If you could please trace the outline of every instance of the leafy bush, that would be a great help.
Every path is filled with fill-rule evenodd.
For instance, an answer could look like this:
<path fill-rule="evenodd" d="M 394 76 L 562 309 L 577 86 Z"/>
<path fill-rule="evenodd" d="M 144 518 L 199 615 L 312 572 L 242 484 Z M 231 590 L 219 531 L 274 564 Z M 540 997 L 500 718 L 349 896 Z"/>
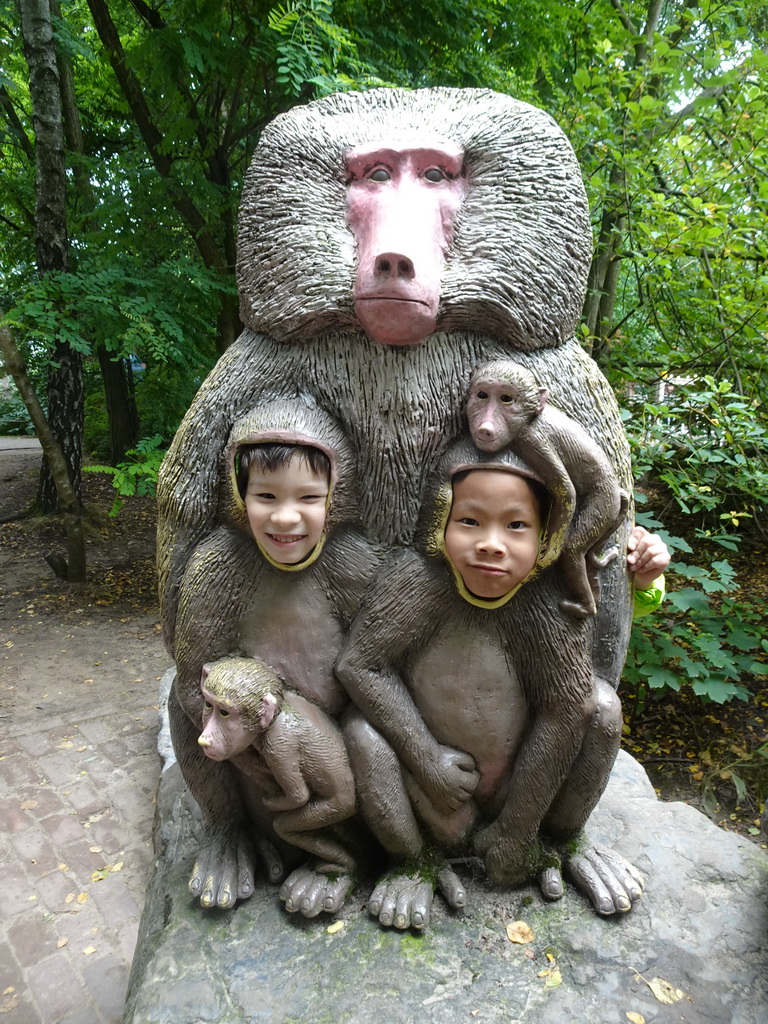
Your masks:
<path fill-rule="evenodd" d="M 663 606 L 657 614 L 635 621 L 623 678 L 633 686 L 640 712 L 650 690 L 662 692 L 667 688 L 677 691 L 688 684 L 701 699 L 721 703 L 735 698 L 745 700 L 752 696 L 747 684 L 751 678 L 768 676 L 768 662 L 757 659 L 768 655 L 768 642 L 765 638 L 764 622 L 768 606 L 758 598 L 747 599 L 737 596 L 738 588 L 734 570 L 727 560 L 713 560 L 707 568 L 678 561 L 671 562 L 668 577 L 668 592 Z M 669 536 L 659 521 L 638 512 L 637 521 L 660 534 L 672 551 L 692 552 L 685 539 Z"/>
<path fill-rule="evenodd" d="M 111 476 L 116 495 L 110 514 L 116 516 L 124 505 L 124 498 L 130 496 L 155 496 L 159 469 L 165 454 L 161 447 L 163 440 L 159 434 L 153 437 L 142 439 L 135 447 L 127 452 L 128 459 L 114 467 L 105 465 L 91 465 L 82 467 L 85 471 L 106 473 Z"/>
<path fill-rule="evenodd" d="M 25 436 L 34 434 L 35 430 L 23 401 L 11 379 L 0 380 L 0 436 Z"/>
<path fill-rule="evenodd" d="M 647 401 L 632 404 L 626 416 L 636 475 L 664 485 L 683 513 L 697 516 L 696 536 L 712 541 L 729 550 L 736 550 L 739 542 L 738 527 L 750 520 L 761 530 L 761 518 L 768 508 L 768 431 L 758 418 L 759 402 L 745 397 L 734 391 L 729 381 L 718 382 L 710 375 L 695 383 L 677 383 L 664 403 L 655 404 Z"/>

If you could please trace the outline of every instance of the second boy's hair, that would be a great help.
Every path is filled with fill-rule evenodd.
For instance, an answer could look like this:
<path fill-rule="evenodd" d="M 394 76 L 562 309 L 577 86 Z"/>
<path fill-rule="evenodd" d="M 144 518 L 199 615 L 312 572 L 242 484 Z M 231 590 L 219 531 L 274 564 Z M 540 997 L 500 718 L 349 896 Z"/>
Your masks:
<path fill-rule="evenodd" d="M 295 457 L 305 462 L 314 474 L 330 480 L 331 467 L 329 458 L 323 451 L 314 446 L 273 442 L 261 444 L 244 445 L 240 447 L 237 454 L 236 467 L 237 484 L 240 495 L 244 500 L 247 489 L 250 471 L 252 466 L 263 472 L 272 472 L 285 466 Z"/>
<path fill-rule="evenodd" d="M 524 474 L 513 474 L 520 476 L 528 485 L 537 503 L 539 513 L 542 524 L 546 522 L 551 500 L 551 496 L 545 486 L 539 481 Z M 493 465 L 484 466 L 480 465 L 478 467 L 460 471 L 452 476 L 451 483 L 452 487 L 473 473 L 481 472 L 501 468 Z"/>

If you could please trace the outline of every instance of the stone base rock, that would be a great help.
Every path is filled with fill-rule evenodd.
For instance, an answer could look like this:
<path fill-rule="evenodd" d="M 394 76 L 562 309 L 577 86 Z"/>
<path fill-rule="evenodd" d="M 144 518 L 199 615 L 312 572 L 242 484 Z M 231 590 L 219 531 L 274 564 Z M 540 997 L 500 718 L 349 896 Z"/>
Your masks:
<path fill-rule="evenodd" d="M 546 903 L 534 886 L 507 892 L 467 877 L 468 905 L 462 914 L 452 914 L 438 898 L 429 931 L 423 935 L 382 930 L 364 909 L 370 886 L 352 893 L 341 913 L 342 928 L 331 932 L 327 915 L 311 921 L 284 911 L 274 888 L 264 884 L 233 912 L 202 911 L 186 891 L 200 822 L 175 764 L 164 773 L 159 790 L 155 838 L 157 852 L 129 988 L 123 1024 L 252 1024 L 344 1024 L 450 1024 L 475 1020 L 484 1024 L 624 1024 L 628 1021 L 698 1024 L 764 1024 L 768 1019 L 768 856 L 759 847 L 719 828 L 690 806 L 658 802 L 643 768 L 623 752 L 588 829 L 592 837 L 615 847 L 645 873 L 646 897 L 630 915 L 601 920 L 571 886 L 558 903 Z M 525 947 L 508 940 L 506 924 L 525 920 L 536 937 Z M 673 1005 L 658 1001 L 649 984 L 659 978 L 686 995 Z"/>

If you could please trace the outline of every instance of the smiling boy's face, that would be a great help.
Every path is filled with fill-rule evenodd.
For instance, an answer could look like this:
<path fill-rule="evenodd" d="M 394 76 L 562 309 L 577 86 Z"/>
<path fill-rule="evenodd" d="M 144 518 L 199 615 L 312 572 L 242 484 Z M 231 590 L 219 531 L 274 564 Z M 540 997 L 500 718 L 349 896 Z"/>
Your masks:
<path fill-rule="evenodd" d="M 473 470 L 453 484 L 453 497 L 450 515 L 445 532 L 445 550 L 454 568 L 458 571 L 471 594 L 484 599 L 497 599 L 507 594 L 526 578 L 535 565 L 540 543 L 541 516 L 538 499 L 524 477 L 501 470 Z"/>
<path fill-rule="evenodd" d="M 321 539 L 325 524 L 329 482 L 326 476 L 316 474 L 304 459 L 295 454 L 285 465 L 271 471 L 262 469 L 255 465 L 251 466 L 244 500 L 251 532 L 262 549 L 273 561 L 284 564 L 296 564 L 307 558 Z"/>

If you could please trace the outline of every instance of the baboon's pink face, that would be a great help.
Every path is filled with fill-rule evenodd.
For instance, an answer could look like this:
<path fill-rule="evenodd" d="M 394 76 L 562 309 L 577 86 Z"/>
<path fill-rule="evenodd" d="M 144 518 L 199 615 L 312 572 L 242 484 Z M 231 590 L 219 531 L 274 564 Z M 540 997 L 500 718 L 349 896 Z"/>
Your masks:
<path fill-rule="evenodd" d="M 435 330 L 439 305 L 441 277 L 445 253 L 452 240 L 456 216 L 467 187 L 462 173 L 463 150 L 445 143 L 420 146 L 390 146 L 371 144 L 354 148 L 346 157 L 349 180 L 347 209 L 349 223 L 357 241 L 357 270 L 354 289 L 356 314 L 365 331 L 379 343 L 393 345 L 417 345 Z"/>
<path fill-rule="evenodd" d="M 245 751 L 254 742 L 255 734 L 246 729 L 237 706 L 221 701 L 203 686 L 202 692 L 205 703 L 203 713 L 203 730 L 198 739 L 198 743 L 208 758 L 218 761 L 227 759 Z"/>

